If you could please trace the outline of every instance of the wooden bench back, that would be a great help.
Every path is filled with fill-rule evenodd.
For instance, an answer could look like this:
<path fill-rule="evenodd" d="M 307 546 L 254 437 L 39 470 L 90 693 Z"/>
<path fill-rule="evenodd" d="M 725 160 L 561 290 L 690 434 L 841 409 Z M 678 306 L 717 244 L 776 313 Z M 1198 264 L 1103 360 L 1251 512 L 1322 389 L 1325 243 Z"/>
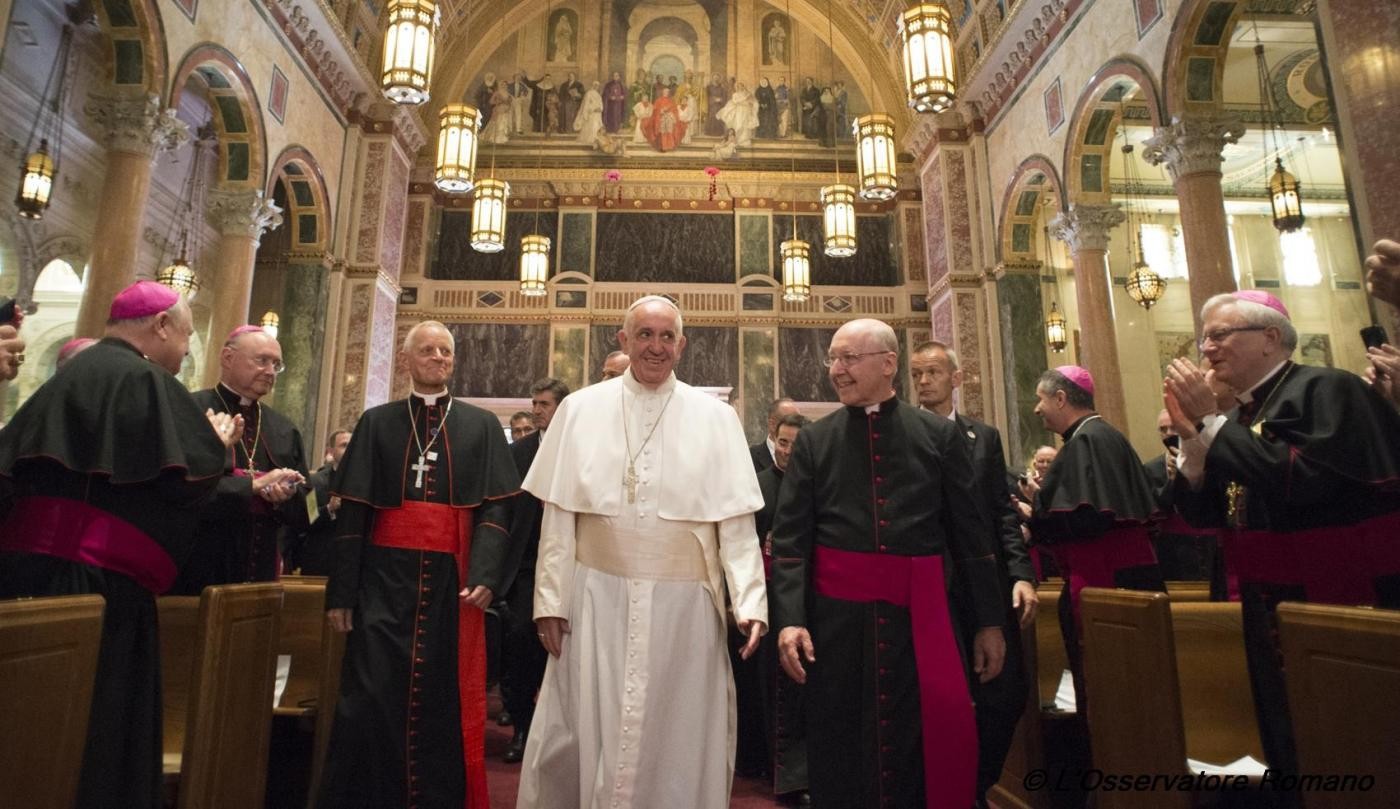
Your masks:
<path fill-rule="evenodd" d="M 1053 703 L 1063 673 L 1069 666 L 1060 627 L 1058 607 L 1064 583 L 1063 579 L 1048 579 L 1037 587 L 1039 603 L 1034 629 L 1038 660 L 1035 672 L 1039 696 L 1038 706 Z"/>
<path fill-rule="evenodd" d="M 1021 643 L 1026 691 L 1026 707 L 1019 721 L 998 783 L 988 792 L 995 805 L 1023 809 L 1049 809 L 1049 792 L 1045 790 L 1030 791 L 1025 786 L 1025 778 L 1033 770 L 1045 768 L 1044 733 L 1041 712 L 1040 685 L 1038 678 L 1038 661 L 1037 634 L 1033 627 L 1021 631 Z"/>
<path fill-rule="evenodd" d="M 1168 593 L 1173 603 L 1186 602 L 1201 602 L 1210 601 L 1211 585 L 1209 581 L 1186 580 L 1172 580 L 1165 582 Z"/>
<path fill-rule="evenodd" d="M 1364 791 L 1309 790 L 1304 797 L 1307 809 L 1393 807 L 1400 792 L 1400 611 L 1355 607 L 1286 603 L 1278 607 L 1279 632 L 1284 661 L 1290 713 L 1294 728 L 1300 773 L 1371 775 L 1375 779 L 1373 787 Z"/>
<path fill-rule="evenodd" d="M 1185 730 L 1187 755 L 1192 759 L 1217 764 L 1229 763 L 1245 755 L 1264 761 L 1245 658 L 1241 610 L 1238 602 L 1177 602 L 1173 593 L 1170 607 L 1181 711 Z"/>
<path fill-rule="evenodd" d="M 159 623 L 162 705 L 162 747 L 167 775 L 178 775 L 183 752 L 188 721 L 190 695 L 194 673 L 200 616 L 200 596 L 165 596 L 157 600 Z"/>
<path fill-rule="evenodd" d="M 231 809 L 260 805 L 264 802 L 278 634 L 283 593 L 280 583 L 223 585 L 206 588 L 201 596 L 180 774 L 178 806 L 182 809 Z"/>
<path fill-rule="evenodd" d="M 69 809 L 74 803 L 86 740 L 100 643 L 104 601 L 101 596 L 91 595 L 0 601 L 0 779 L 6 804 L 29 809 Z"/>
<path fill-rule="evenodd" d="M 1087 713 L 1094 767 L 1106 773 L 1131 774 L 1162 774 L 1185 773 L 1186 750 L 1169 601 L 1166 593 L 1094 588 L 1085 588 L 1081 595 L 1081 615 L 1084 644 L 1084 667 L 1089 704 Z M 1138 807 L 1190 807 L 1190 793 L 1106 791 L 1097 794 L 1099 809 L 1134 809 Z"/>
<path fill-rule="evenodd" d="M 277 654 L 290 656 L 290 668 L 287 682 L 275 711 L 278 715 L 311 716 L 317 712 L 321 680 L 324 673 L 323 648 L 323 634 L 329 630 L 325 616 L 325 577 L 283 577 L 284 598 L 277 650 Z"/>

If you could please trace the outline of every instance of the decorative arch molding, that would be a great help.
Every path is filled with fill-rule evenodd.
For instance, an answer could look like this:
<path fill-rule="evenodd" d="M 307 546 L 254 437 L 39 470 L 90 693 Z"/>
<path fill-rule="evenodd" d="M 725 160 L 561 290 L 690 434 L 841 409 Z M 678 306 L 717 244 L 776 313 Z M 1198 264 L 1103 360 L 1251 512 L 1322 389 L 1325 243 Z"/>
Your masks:
<path fill-rule="evenodd" d="M 291 249 L 300 252 L 325 250 L 333 224 L 329 195 L 319 163 L 308 149 L 298 145 L 292 145 L 285 148 L 274 161 L 265 190 L 265 197 L 272 200 L 276 183 L 285 181 L 289 189 L 287 218 L 290 222 Z"/>
<path fill-rule="evenodd" d="M 1000 212 L 998 248 L 1001 260 L 1029 257 L 1034 239 L 1033 231 L 1018 228 L 1032 228 L 1036 213 L 1048 194 L 1057 212 L 1066 211 L 1066 196 L 1059 172 L 1049 157 L 1042 154 L 1032 154 L 1019 164 L 1003 196 Z"/>
<path fill-rule="evenodd" d="M 108 48 L 104 49 L 104 69 L 113 88 L 131 90 L 132 94 L 157 95 L 164 100 L 169 68 L 165 32 L 157 0 L 106 0 L 90 4 Z"/>
<path fill-rule="evenodd" d="M 1119 101 L 1134 87 L 1140 92 L 1148 109 L 1149 119 L 1153 127 L 1165 126 L 1165 116 L 1156 80 L 1145 65 L 1133 57 L 1119 56 L 1106 62 L 1090 79 L 1079 97 L 1070 120 L 1064 155 L 1066 197 L 1063 201 L 1065 205 L 1083 203 L 1106 203 L 1109 198 L 1110 159 L 1114 153 L 1113 146 L 1121 119 Z"/>
<path fill-rule="evenodd" d="M 1189 112 L 1211 112 L 1223 108 L 1223 77 L 1231 34 L 1246 10 L 1247 3 L 1237 0 L 1185 0 L 1177 13 L 1165 51 L 1162 71 L 1164 87 L 1164 107 L 1168 120 L 1184 116 Z"/>
<path fill-rule="evenodd" d="M 914 121 L 903 94 L 903 77 L 897 61 L 898 53 L 876 39 L 857 9 L 840 4 L 831 8 L 833 43 L 836 57 L 850 73 L 873 108 L 895 117 L 899 132 L 906 132 Z M 468 27 L 470 36 L 459 36 L 437 54 L 437 63 L 442 71 L 435 78 L 430 120 L 435 120 L 436 110 L 444 104 L 464 98 L 471 82 L 482 70 L 498 43 L 524 27 L 540 24 L 545 11 L 543 5 L 531 13 L 522 13 L 518 0 L 488 0 L 473 12 Z M 800 23 L 824 40 L 827 27 L 827 5 L 816 0 L 792 0 L 790 12 L 794 24 Z M 804 72 L 820 74 L 826 66 L 803 62 Z M 445 74 L 448 65 L 458 66 L 454 74 Z M 794 70 L 795 83 L 800 85 L 800 73 Z M 710 73 L 720 69 L 720 65 L 711 65 Z"/>
<path fill-rule="evenodd" d="M 710 20 L 704 8 L 698 4 L 676 5 L 643 2 L 637 5 L 628 17 L 628 32 L 626 42 L 626 71 L 623 78 L 630 82 L 640 69 L 648 69 L 650 65 L 637 60 L 648 55 L 641 52 L 640 37 L 651 23 L 669 19 L 688 25 L 696 38 L 691 62 L 679 54 L 672 54 L 698 75 L 709 76 L 711 72 L 710 56 L 711 46 L 711 27 Z"/>
<path fill-rule="evenodd" d="M 187 52 L 174 74 L 169 93 L 172 106 L 187 83 L 196 73 L 208 88 L 213 112 L 213 122 L 217 132 L 219 163 L 216 176 L 218 186 L 227 189 L 261 189 L 267 185 L 267 153 L 266 130 L 257 93 L 246 69 L 234 54 L 218 44 L 206 42 L 195 46 Z"/>

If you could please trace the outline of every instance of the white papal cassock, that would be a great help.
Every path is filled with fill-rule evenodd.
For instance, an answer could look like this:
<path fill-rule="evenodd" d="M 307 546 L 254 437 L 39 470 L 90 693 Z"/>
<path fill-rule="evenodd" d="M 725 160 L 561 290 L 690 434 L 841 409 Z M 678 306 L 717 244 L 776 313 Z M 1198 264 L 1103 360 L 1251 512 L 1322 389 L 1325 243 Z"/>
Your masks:
<path fill-rule="evenodd" d="M 733 408 L 671 377 L 654 392 L 641 386 L 630 373 L 584 389 L 563 400 L 523 486 L 544 503 L 533 617 L 567 617 L 571 627 L 559 658 L 550 658 L 525 752 L 517 809 L 590 809 L 728 806 L 735 748 L 735 692 L 725 642 L 724 587 L 738 619 L 768 622 L 763 572 L 751 515 L 763 504 L 742 430 Z M 628 442 L 636 459 L 635 502 L 630 502 L 624 484 Z"/>

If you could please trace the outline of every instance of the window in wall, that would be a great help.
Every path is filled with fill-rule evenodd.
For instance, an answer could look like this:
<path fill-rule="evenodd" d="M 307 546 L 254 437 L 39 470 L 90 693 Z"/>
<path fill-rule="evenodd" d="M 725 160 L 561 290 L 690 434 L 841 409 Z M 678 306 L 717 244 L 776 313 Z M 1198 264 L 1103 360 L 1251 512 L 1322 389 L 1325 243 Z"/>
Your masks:
<path fill-rule="evenodd" d="M 1227 217 L 1227 228 L 1228 242 L 1233 273 L 1237 287 L 1241 286 L 1241 263 L 1238 250 L 1235 229 L 1235 221 L 1232 214 Z"/>
<path fill-rule="evenodd" d="M 1144 223 L 1140 227 L 1140 235 L 1143 257 L 1150 267 L 1165 279 L 1186 278 L 1188 273 L 1184 243 L 1179 229 L 1159 224 Z"/>
<path fill-rule="evenodd" d="M 54 292 L 63 293 L 81 293 L 83 289 L 83 281 L 68 262 L 61 259 L 54 259 L 43 268 L 35 282 L 34 293 Z"/>
<path fill-rule="evenodd" d="M 1280 247 L 1283 257 L 1284 280 L 1290 286 L 1318 286 L 1322 280 L 1322 273 L 1310 227 L 1280 235 Z"/>

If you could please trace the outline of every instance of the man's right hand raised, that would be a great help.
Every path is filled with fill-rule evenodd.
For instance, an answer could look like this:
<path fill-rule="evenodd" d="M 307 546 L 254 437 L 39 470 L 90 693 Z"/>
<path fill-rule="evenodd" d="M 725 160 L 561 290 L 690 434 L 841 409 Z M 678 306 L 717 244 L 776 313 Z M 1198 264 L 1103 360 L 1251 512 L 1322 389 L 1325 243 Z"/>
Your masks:
<path fill-rule="evenodd" d="M 548 653 L 556 658 L 562 654 L 562 648 L 563 636 L 571 632 L 569 623 L 566 619 L 555 617 L 544 617 L 536 619 L 539 639 Z"/>
<path fill-rule="evenodd" d="M 809 631 L 804 627 L 786 627 L 779 633 L 778 642 L 779 657 L 782 667 L 791 679 L 800 684 L 805 684 L 807 677 L 806 670 L 802 664 L 803 658 L 808 663 L 815 662 L 814 646 Z"/>

